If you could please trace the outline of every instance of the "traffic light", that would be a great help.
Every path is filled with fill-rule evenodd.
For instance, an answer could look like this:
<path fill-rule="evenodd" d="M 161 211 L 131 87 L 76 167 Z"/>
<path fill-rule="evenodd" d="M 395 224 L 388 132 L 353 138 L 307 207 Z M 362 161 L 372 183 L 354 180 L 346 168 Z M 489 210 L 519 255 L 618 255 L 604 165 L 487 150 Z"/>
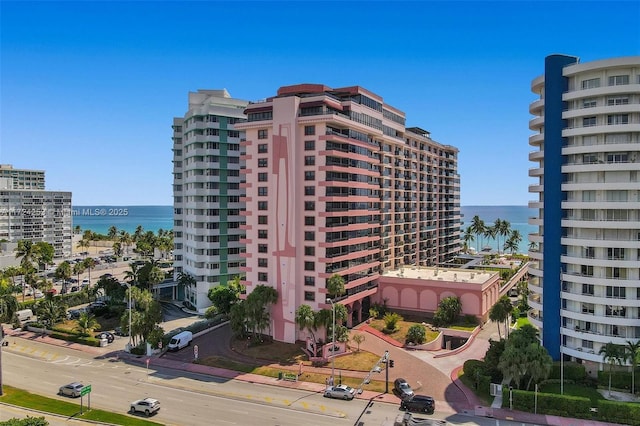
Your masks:
<path fill-rule="evenodd" d="M 394 360 L 390 359 L 389 362 L 389 367 L 392 368 L 394 367 Z"/>

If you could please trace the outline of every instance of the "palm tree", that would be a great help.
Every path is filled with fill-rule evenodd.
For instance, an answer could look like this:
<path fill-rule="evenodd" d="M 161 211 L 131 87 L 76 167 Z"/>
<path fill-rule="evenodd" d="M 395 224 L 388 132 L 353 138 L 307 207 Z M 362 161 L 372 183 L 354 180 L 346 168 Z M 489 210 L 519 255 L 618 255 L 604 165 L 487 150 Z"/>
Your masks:
<path fill-rule="evenodd" d="M 497 235 L 497 230 L 495 227 L 489 226 L 490 227 L 486 227 L 483 235 L 489 240 L 490 239 L 491 239 L 495 240 Z"/>
<path fill-rule="evenodd" d="M 81 314 L 77 322 L 77 326 L 76 326 L 75 330 L 78 331 L 81 335 L 86 336 L 90 335 L 99 325 L 95 317 L 91 314 L 85 312 Z"/>
<path fill-rule="evenodd" d="M 529 250 L 532 251 L 536 251 L 538 247 L 537 243 L 533 241 L 532 240 L 529 244 Z"/>
<path fill-rule="evenodd" d="M 74 228 L 74 234 L 78 234 L 77 235 L 81 234 L 82 230 L 81 232 L 81 227 L 80 225 L 76 225 Z"/>
<path fill-rule="evenodd" d="M 85 267 L 82 261 L 78 263 L 74 264 L 73 269 L 73 274 L 76 274 L 78 282 L 80 282 L 80 275 L 85 271 Z"/>
<path fill-rule="evenodd" d="M 328 295 L 332 297 L 339 297 L 345 294 L 345 282 L 344 278 L 340 275 L 336 273 L 331 276 L 327 281 L 326 287 Z"/>
<path fill-rule="evenodd" d="M 537 383 L 542 380 L 547 379 L 551 370 L 553 363 L 552 359 L 545 348 L 537 342 L 535 343 L 531 343 L 525 352 L 527 357 L 527 372 L 529 375 L 529 380 L 527 384 L 526 390 L 529 390 L 531 382 L 534 381 Z"/>
<path fill-rule="evenodd" d="M 186 297 L 186 293 L 191 293 L 191 287 L 196 285 L 197 284 L 197 280 L 191 275 L 187 273 L 182 272 L 178 272 L 178 284 L 182 286 L 185 289 L 189 291 L 185 291 L 185 295 Z M 189 298 L 188 298 L 187 298 L 190 304 L 191 302 Z M 238 280 L 239 282 L 239 278 L 238 276 Z"/>
<path fill-rule="evenodd" d="M 497 234 L 506 238 L 511 232 L 510 223 L 506 220 L 502 220 L 498 219 L 497 221 L 496 219 L 497 230 Z M 500 249 L 499 238 L 498 241 L 498 254 L 500 253 Z"/>
<path fill-rule="evenodd" d="M 131 235 L 127 232 L 123 230 L 121 230 L 119 236 L 119 242 L 123 245 L 125 250 L 125 254 L 129 254 L 129 247 L 132 243 L 132 239 Z"/>
<path fill-rule="evenodd" d="M 107 237 L 108 235 L 109 240 L 114 241 L 115 241 L 118 234 L 118 231 L 116 226 L 111 226 L 110 228 L 109 226 Z"/>
<path fill-rule="evenodd" d="M 510 251 L 511 249 L 512 254 L 518 249 L 519 245 L 522 240 L 522 237 L 518 229 L 515 230 L 511 231 L 510 235 L 508 239 L 505 243 L 505 251 L 507 248 L 507 246 Z"/>
<path fill-rule="evenodd" d="M 16 298 L 11 290 L 8 285 L 4 286 L 0 285 L 0 323 L 8 323 L 12 321 L 15 313 L 18 309 L 18 302 Z"/>
<path fill-rule="evenodd" d="M 19 240 L 17 246 L 14 251 L 16 259 L 21 258 L 20 264 L 23 270 L 23 272 L 27 273 L 34 268 L 34 264 L 36 261 L 36 247 L 31 241 L 27 240 Z"/>
<path fill-rule="evenodd" d="M 631 391 L 632 395 L 635 395 L 635 373 L 636 367 L 640 359 L 640 340 L 634 342 L 627 340 L 626 342 L 626 346 L 624 347 L 626 358 L 631 363 L 632 371 L 632 382 Z"/>
<path fill-rule="evenodd" d="M 88 249 L 89 245 L 90 247 L 90 242 L 87 238 L 86 240 L 84 237 L 79 241 L 78 240 L 77 248 L 84 249 Z M 90 231 L 85 231 L 85 233 L 88 232 L 92 232 Z M 83 252 L 86 252 L 86 250 L 83 250 Z"/>
<path fill-rule="evenodd" d="M 295 321 L 301 331 L 306 329 L 311 334 L 313 357 L 317 356 L 317 341 L 315 335 L 315 331 L 317 330 L 318 322 L 317 314 L 312 309 L 309 305 L 304 304 L 300 305 L 296 312 Z"/>
<path fill-rule="evenodd" d="M 505 309 L 504 304 L 499 301 L 492 306 L 489 312 L 489 320 L 496 322 L 497 326 L 498 326 L 499 338 L 502 339 L 500 331 L 500 323 L 505 322 L 508 317 L 508 313 Z M 505 334 L 506 336 L 506 329 Z"/>
<path fill-rule="evenodd" d="M 65 306 L 58 302 L 59 299 L 47 298 L 38 305 L 38 320 L 47 328 L 52 328 L 54 324 L 58 323 L 64 319 L 66 315 L 66 310 Z"/>
<path fill-rule="evenodd" d="M 475 240 L 471 226 L 468 226 L 464 232 L 464 236 L 463 239 L 465 247 L 465 252 L 467 252 L 469 247 L 469 243 L 474 241 Z"/>
<path fill-rule="evenodd" d="M 91 281 L 91 269 L 95 268 L 96 262 L 95 264 L 95 260 L 91 257 L 88 257 L 82 262 L 84 267 L 86 268 L 88 272 L 88 277 L 90 283 Z"/>
<path fill-rule="evenodd" d="M 136 285 L 138 282 L 139 278 L 140 268 L 137 264 L 133 262 L 129 264 L 130 268 L 130 270 L 125 272 L 125 277 L 123 278 L 127 281 L 132 285 Z"/>
<path fill-rule="evenodd" d="M 483 235 L 485 231 L 485 225 L 483 220 L 477 215 L 473 217 L 472 222 L 470 226 L 471 231 L 476 235 L 476 237 Z M 477 252 L 479 252 L 478 245 L 479 240 L 476 240 L 476 244 Z"/>
<path fill-rule="evenodd" d="M 609 396 L 611 396 L 611 378 L 613 365 L 617 363 L 620 364 L 624 356 L 623 347 L 610 342 L 600 348 L 599 354 L 603 356 L 603 360 L 609 364 Z"/>

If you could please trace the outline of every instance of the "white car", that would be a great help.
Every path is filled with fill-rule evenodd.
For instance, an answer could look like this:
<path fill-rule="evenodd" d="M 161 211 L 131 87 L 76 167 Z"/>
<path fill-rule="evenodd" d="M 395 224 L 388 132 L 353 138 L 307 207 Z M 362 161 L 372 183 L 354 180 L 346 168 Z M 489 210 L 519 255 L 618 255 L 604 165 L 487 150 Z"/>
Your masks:
<path fill-rule="evenodd" d="M 58 394 L 64 396 L 79 397 L 82 389 L 84 388 L 84 385 L 78 382 L 74 382 L 67 385 L 60 387 L 59 390 Z"/>
<path fill-rule="evenodd" d="M 130 404 L 130 413 L 143 412 L 146 416 L 150 416 L 152 414 L 156 413 L 160 408 L 160 403 L 158 400 L 150 398 L 146 398 L 139 400 L 135 401 Z"/>
<path fill-rule="evenodd" d="M 324 393 L 324 397 L 334 398 L 348 400 L 352 400 L 355 396 L 355 389 L 345 385 L 339 385 L 337 386 L 330 386 L 326 388 Z"/>

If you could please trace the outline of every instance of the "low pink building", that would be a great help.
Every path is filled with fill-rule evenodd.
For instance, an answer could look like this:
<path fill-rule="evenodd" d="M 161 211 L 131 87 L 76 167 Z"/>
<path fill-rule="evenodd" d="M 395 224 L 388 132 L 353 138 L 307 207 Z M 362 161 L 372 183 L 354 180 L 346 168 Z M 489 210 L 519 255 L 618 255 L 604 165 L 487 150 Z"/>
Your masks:
<path fill-rule="evenodd" d="M 493 306 L 500 296 L 500 289 L 499 274 L 495 272 L 480 271 L 468 269 L 435 268 L 429 267 L 415 267 L 411 266 L 385 272 L 379 279 L 378 284 L 377 302 L 381 304 L 386 303 L 387 307 L 395 311 L 417 313 L 431 315 L 435 312 L 441 300 L 447 297 L 454 296 L 461 300 L 462 308 L 462 315 L 473 315 L 483 322 L 487 320 L 489 310 Z"/>

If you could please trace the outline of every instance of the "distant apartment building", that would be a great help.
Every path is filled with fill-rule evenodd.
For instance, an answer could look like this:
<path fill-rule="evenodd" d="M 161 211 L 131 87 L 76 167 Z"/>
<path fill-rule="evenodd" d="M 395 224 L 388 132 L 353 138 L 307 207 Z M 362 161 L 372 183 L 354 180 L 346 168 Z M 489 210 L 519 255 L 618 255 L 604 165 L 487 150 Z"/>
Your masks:
<path fill-rule="evenodd" d="M 14 169 L 9 165 L 1 165 L 0 170 L 0 240 L 4 240 L 10 243 L 16 243 L 20 240 L 28 240 L 34 242 L 48 242 L 53 246 L 55 258 L 71 256 L 72 248 L 72 237 L 71 192 L 61 191 L 44 191 L 44 172 L 36 170 Z M 14 253 L 3 253 L 4 256 L 12 256 Z M 2 264 L 12 264 L 8 260 Z"/>
<path fill-rule="evenodd" d="M 181 274 L 187 274 L 196 279 L 196 285 L 185 288 L 185 294 L 179 295 L 201 313 L 212 304 L 207 297 L 209 289 L 219 284 L 224 284 L 242 273 L 244 245 L 241 241 L 245 233 L 243 227 L 245 220 L 241 213 L 245 205 L 241 199 L 244 193 L 243 184 L 245 177 L 240 174 L 241 133 L 234 128 L 235 124 L 245 120 L 244 110 L 248 102 L 231 98 L 227 90 L 199 90 L 189 93 L 188 110 L 184 116 L 173 120 L 174 227 L 174 270 L 176 281 Z"/>
<path fill-rule="evenodd" d="M 9 189 L 22 190 L 45 190 L 45 172 L 41 170 L 18 169 L 14 169 L 12 165 L 8 164 L 0 164 L 0 179 L 4 178 L 9 179 Z"/>
<path fill-rule="evenodd" d="M 408 265 L 434 266 L 452 259 L 460 251 L 460 183 L 456 148 L 435 142 L 427 131 L 417 127 L 405 127 L 405 113 L 383 102 L 383 97 L 357 86 L 333 89 L 323 85 L 302 84 L 280 88 L 275 96 L 263 101 L 249 104 L 246 109 L 247 121 L 236 124 L 236 129 L 246 132 L 244 162 L 246 217 L 246 252 L 242 254 L 246 259 L 244 283 L 249 294 L 257 285 L 268 285 L 277 288 L 279 300 L 271 310 L 271 331 L 276 340 L 292 342 L 299 336 L 294 314 L 300 305 L 308 303 L 313 309 L 332 308 L 327 299 L 326 282 L 334 274 L 339 274 L 346 281 L 346 294 L 333 300 L 346 306 L 349 314 L 346 325 L 351 326 L 365 319 L 378 288 L 378 280 L 385 271 Z"/>
<path fill-rule="evenodd" d="M 609 342 L 620 345 L 640 338 L 640 57 L 625 57 L 582 63 L 575 56 L 553 55 L 545 58 L 545 74 L 534 79 L 530 88 L 539 97 L 530 106 L 530 112 L 535 116 L 528 125 L 535 133 L 529 137 L 529 144 L 537 149 L 530 154 L 530 160 L 538 164 L 528 174 L 539 181 L 530 186 L 530 191 L 537 198 L 528 205 L 540 212 L 530 223 L 538 226 L 538 232 L 529 236 L 529 240 L 537 244 L 537 248 L 529 251 L 531 261 L 529 286 L 532 323 L 541 329 L 542 342 L 554 359 L 574 358 L 586 363 L 600 364 L 604 360 L 599 350 Z"/>

